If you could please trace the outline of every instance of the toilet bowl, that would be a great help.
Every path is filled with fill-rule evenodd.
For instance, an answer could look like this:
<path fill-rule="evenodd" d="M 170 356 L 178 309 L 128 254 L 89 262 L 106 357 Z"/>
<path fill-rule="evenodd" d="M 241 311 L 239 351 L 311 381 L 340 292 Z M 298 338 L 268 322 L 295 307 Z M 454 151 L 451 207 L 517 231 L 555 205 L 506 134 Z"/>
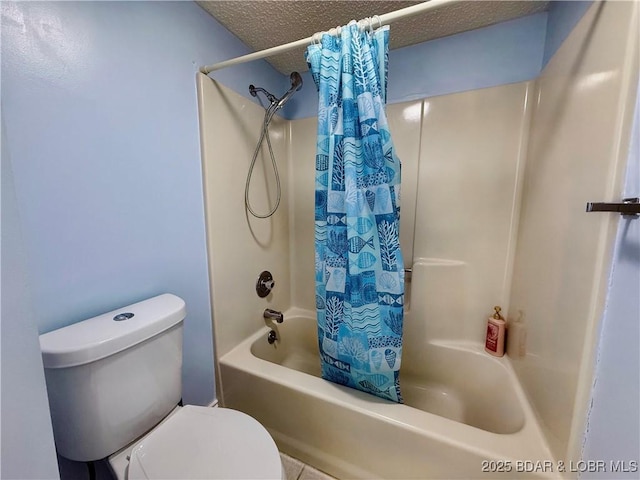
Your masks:
<path fill-rule="evenodd" d="M 177 479 L 257 479 L 285 480 L 284 472 L 275 443 L 264 427 L 250 416 L 231 409 L 185 406 L 177 409 L 164 421 L 132 446 L 109 457 L 109 462 L 118 480 Z"/>
<path fill-rule="evenodd" d="M 110 466 L 119 480 L 157 479 L 198 479 L 217 480 L 246 479 L 284 479 L 284 472 L 276 445 L 264 427 L 248 415 L 231 409 L 190 406 L 179 407 L 182 391 L 182 332 L 186 309 L 185 302 L 175 295 L 165 294 L 41 335 L 40 341 L 57 453 L 70 460 L 86 462 L 108 458 Z"/>

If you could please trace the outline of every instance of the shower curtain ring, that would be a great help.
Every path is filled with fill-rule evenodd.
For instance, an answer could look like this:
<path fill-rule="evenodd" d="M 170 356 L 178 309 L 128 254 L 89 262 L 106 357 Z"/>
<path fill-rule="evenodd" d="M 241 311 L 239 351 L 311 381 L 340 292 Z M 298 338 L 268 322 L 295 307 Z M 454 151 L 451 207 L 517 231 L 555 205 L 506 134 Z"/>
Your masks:
<path fill-rule="evenodd" d="M 373 15 L 375 16 L 371 17 L 373 21 L 373 19 L 377 19 L 379 26 L 378 24 L 378 29 L 381 28 L 382 28 L 382 23 L 380 17 L 378 15 Z"/>
<path fill-rule="evenodd" d="M 363 33 L 368 33 L 369 35 L 372 31 L 372 24 L 371 17 L 367 17 L 362 20 L 363 24 L 363 28 L 362 29 Z"/>

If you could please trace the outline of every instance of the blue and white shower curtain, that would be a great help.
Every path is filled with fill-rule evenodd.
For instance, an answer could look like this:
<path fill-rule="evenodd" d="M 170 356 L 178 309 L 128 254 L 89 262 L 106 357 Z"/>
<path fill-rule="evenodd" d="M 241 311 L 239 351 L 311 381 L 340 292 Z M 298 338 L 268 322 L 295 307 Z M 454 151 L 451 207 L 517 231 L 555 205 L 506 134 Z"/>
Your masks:
<path fill-rule="evenodd" d="M 398 378 L 401 361 L 404 289 L 404 268 L 399 242 L 400 161 L 395 153 L 385 114 L 389 27 L 383 27 L 374 32 L 361 32 L 355 21 L 342 28 L 339 37 L 323 34 L 320 45 L 308 46 L 306 58 L 319 92 L 315 206 L 315 271 L 318 332 L 323 378 L 397 402 L 402 402 Z"/>

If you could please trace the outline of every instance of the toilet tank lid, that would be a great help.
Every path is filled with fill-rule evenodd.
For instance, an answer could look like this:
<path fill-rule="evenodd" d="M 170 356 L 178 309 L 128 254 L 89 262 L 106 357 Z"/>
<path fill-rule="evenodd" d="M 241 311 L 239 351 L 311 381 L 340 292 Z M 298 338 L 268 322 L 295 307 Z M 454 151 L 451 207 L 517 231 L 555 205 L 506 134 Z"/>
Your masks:
<path fill-rule="evenodd" d="M 146 340 L 166 330 L 183 321 L 186 315 L 186 308 L 184 300 L 172 294 L 163 294 L 44 334 L 39 336 L 44 368 L 63 368 L 86 364 L 110 356 Z"/>

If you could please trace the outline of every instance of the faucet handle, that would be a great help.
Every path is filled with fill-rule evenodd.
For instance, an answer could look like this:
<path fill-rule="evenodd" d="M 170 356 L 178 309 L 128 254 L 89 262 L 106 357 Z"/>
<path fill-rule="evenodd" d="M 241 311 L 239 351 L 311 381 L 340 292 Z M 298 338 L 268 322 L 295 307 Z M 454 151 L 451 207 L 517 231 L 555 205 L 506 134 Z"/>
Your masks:
<path fill-rule="evenodd" d="M 276 321 L 278 323 L 282 323 L 284 320 L 283 314 L 281 312 L 271 309 L 268 308 L 264 310 L 263 317 L 266 319 L 272 319 Z"/>
<path fill-rule="evenodd" d="M 256 283 L 256 292 L 259 297 L 263 298 L 267 296 L 275 286 L 275 282 L 272 275 L 269 271 L 262 271 Z"/>

